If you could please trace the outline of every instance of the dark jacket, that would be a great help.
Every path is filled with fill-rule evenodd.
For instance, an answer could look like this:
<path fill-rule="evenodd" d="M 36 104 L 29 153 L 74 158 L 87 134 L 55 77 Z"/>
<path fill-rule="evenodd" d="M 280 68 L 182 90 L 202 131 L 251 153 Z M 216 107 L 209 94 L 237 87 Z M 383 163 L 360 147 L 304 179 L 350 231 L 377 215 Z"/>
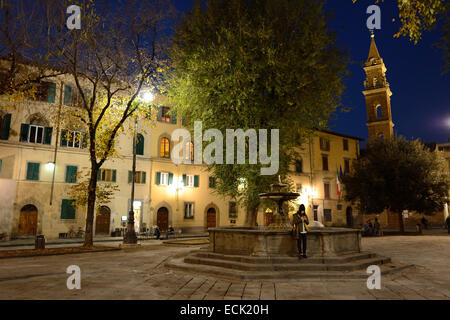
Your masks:
<path fill-rule="evenodd" d="M 303 214 L 304 215 L 300 215 L 298 212 L 294 214 L 293 219 L 294 226 L 297 226 L 297 231 L 298 233 L 302 233 L 303 229 L 303 224 L 306 223 L 306 225 L 309 225 L 309 221 L 307 215 Z M 301 217 L 302 216 L 306 218 L 304 222 L 301 218 Z M 307 229 L 305 225 L 305 230 L 307 233 Z"/>

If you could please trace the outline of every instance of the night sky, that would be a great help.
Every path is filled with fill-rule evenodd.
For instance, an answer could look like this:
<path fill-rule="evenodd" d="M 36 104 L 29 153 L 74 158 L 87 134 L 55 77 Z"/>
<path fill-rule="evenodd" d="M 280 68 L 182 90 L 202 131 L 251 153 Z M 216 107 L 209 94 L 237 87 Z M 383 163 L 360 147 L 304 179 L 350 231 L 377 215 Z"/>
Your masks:
<path fill-rule="evenodd" d="M 432 46 L 440 39 L 440 33 L 438 29 L 425 33 L 422 40 L 416 46 L 406 38 L 392 38 L 399 28 L 398 15 L 398 9 L 394 0 L 387 0 L 380 4 L 382 16 L 381 30 L 376 30 L 375 37 L 377 46 L 387 68 L 386 76 L 393 93 L 391 100 L 393 121 L 395 125 L 394 132 L 409 139 L 418 138 L 426 142 L 446 142 L 450 135 L 450 105 L 449 101 L 450 83 L 450 74 L 442 75 L 444 63 L 442 59 L 442 51 Z M 360 0 L 354 5 L 351 0 L 329 0 L 326 8 L 333 12 L 334 18 L 331 26 L 337 33 L 340 46 L 344 47 L 350 54 L 352 62 L 349 68 L 350 74 L 345 83 L 347 88 L 343 97 L 343 105 L 352 109 L 349 113 L 336 113 L 336 119 L 330 122 L 330 129 L 337 132 L 356 136 L 367 139 L 366 114 L 365 101 L 362 93 L 365 76 L 362 66 L 367 59 L 370 42 L 370 34 L 366 26 L 367 15 L 366 9 L 374 0 Z M 186 11 L 191 5 L 192 0 L 174 0 L 175 5 L 179 11 Z M 396 18 L 396 22 L 392 22 L 392 18 Z"/>

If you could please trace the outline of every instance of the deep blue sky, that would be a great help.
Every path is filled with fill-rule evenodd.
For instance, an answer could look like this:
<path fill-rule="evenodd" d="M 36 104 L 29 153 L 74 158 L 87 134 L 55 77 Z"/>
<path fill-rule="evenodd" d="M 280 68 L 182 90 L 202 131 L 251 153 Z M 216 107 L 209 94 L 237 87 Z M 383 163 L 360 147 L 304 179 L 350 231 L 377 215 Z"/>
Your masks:
<path fill-rule="evenodd" d="M 381 30 L 376 30 L 375 37 L 378 49 L 388 69 L 386 75 L 392 91 L 391 103 L 395 133 L 409 138 L 418 138 L 427 142 L 446 142 L 450 135 L 450 127 L 445 125 L 446 119 L 450 119 L 450 74 L 441 75 L 443 69 L 442 52 L 432 45 L 439 40 L 440 34 L 438 29 L 425 33 L 420 43 L 415 45 L 406 38 L 392 38 L 399 28 L 399 22 L 391 22 L 394 17 L 398 20 L 398 9 L 394 0 L 387 0 L 380 4 L 382 16 Z M 343 97 L 343 104 L 352 109 L 347 113 L 338 113 L 336 120 L 330 121 L 330 128 L 335 131 L 367 139 L 366 114 L 365 101 L 362 93 L 365 76 L 362 65 L 367 58 L 370 42 L 370 35 L 366 25 L 367 15 L 366 10 L 369 5 L 373 4 L 373 0 L 360 0 L 354 5 L 351 0 L 329 0 L 327 6 L 335 15 L 331 26 L 337 33 L 340 45 L 346 48 L 350 54 L 352 63 L 349 67 L 350 75 L 345 82 L 347 88 Z M 173 0 L 178 10 L 185 11 L 190 7 L 192 0 Z"/>

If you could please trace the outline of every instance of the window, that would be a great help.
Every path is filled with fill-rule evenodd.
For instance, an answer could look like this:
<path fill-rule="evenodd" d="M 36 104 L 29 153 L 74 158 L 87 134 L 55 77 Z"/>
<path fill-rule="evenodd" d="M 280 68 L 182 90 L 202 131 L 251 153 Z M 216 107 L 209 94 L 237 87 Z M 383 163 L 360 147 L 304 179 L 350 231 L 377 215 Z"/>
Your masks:
<path fill-rule="evenodd" d="M 61 147 L 78 148 L 86 148 L 87 146 L 87 135 L 83 133 L 78 131 L 62 130 L 61 133 L 61 141 L 60 143 Z"/>
<path fill-rule="evenodd" d="M 51 143 L 52 131 L 52 127 L 45 127 L 44 121 L 37 115 L 31 119 L 30 124 L 21 124 L 20 142 L 25 142 L 43 144 L 50 145 Z"/>
<path fill-rule="evenodd" d="M 214 188 L 212 189 L 216 188 L 216 178 L 214 177 L 209 177 L 209 188 Z"/>
<path fill-rule="evenodd" d="M 0 159 L 0 173 L 1 175 L 2 167 L 2 159 Z"/>
<path fill-rule="evenodd" d="M 349 140 L 345 139 L 343 141 L 343 149 L 344 151 L 348 151 L 349 150 L 348 141 Z"/>
<path fill-rule="evenodd" d="M 189 202 L 185 202 L 184 205 L 184 218 L 187 219 L 193 219 L 194 217 L 194 203 Z"/>
<path fill-rule="evenodd" d="M 296 172 L 298 173 L 302 173 L 303 171 L 302 164 L 302 160 L 300 159 L 301 160 L 296 160 L 295 166 L 296 168 Z"/>
<path fill-rule="evenodd" d="M 61 219 L 75 219 L 75 208 L 74 203 L 75 205 L 75 200 L 72 200 L 62 199 L 61 215 Z"/>
<path fill-rule="evenodd" d="M 27 165 L 27 171 L 26 180 L 34 181 L 38 181 L 39 180 L 40 164 L 41 163 L 36 163 L 28 162 Z"/>
<path fill-rule="evenodd" d="M 331 209 L 324 209 L 324 218 L 326 222 L 331 222 L 332 220 L 332 213 Z"/>
<path fill-rule="evenodd" d="M 313 213 L 314 221 L 318 221 L 318 205 L 313 205 Z"/>
<path fill-rule="evenodd" d="M 342 210 L 342 204 L 337 204 L 337 210 Z"/>
<path fill-rule="evenodd" d="M 160 157 L 165 158 L 170 158 L 170 142 L 168 138 L 163 138 L 161 139 L 160 150 Z"/>
<path fill-rule="evenodd" d="M 296 185 L 296 192 L 301 193 L 302 191 L 302 184 L 298 183 Z"/>
<path fill-rule="evenodd" d="M 37 90 L 36 96 L 36 100 L 40 101 L 44 101 L 52 103 L 55 103 L 56 91 L 56 84 L 51 82 L 45 82 L 43 81 L 39 83 Z"/>
<path fill-rule="evenodd" d="M 165 122 L 169 123 L 171 122 L 171 118 L 169 113 L 170 109 L 169 107 L 159 107 L 158 109 L 158 113 L 157 120 L 161 122 Z"/>
<path fill-rule="evenodd" d="M 193 142 L 187 142 L 186 145 L 186 154 L 185 159 L 188 160 L 193 161 L 194 159 L 194 146 Z"/>
<path fill-rule="evenodd" d="M 77 181 L 77 166 L 66 166 L 66 175 L 65 182 L 68 183 L 76 183 Z"/>
<path fill-rule="evenodd" d="M 109 182 L 116 182 L 116 170 L 114 169 L 100 169 L 98 173 L 98 181 Z"/>
<path fill-rule="evenodd" d="M 135 174 L 135 183 L 140 184 L 145 184 L 146 182 L 146 172 L 142 171 L 136 171 Z M 132 181 L 132 171 L 128 171 L 128 183 L 131 183 Z"/>
<path fill-rule="evenodd" d="M 328 139 L 324 138 L 320 138 L 320 150 L 325 151 L 330 151 L 330 141 Z"/>
<path fill-rule="evenodd" d="M 327 182 L 325 182 L 324 185 L 324 198 L 326 199 L 330 199 L 330 184 Z"/>
<path fill-rule="evenodd" d="M 229 202 L 229 218 L 236 218 L 237 216 L 237 206 L 236 202 Z"/>
<path fill-rule="evenodd" d="M 0 139 L 3 140 L 8 140 L 9 138 L 10 128 L 11 118 L 11 114 L 7 114 L 3 115 L 0 114 Z"/>
<path fill-rule="evenodd" d="M 376 117 L 380 119 L 382 116 L 381 106 L 379 104 L 376 108 Z"/>
<path fill-rule="evenodd" d="M 344 173 L 348 173 L 350 170 L 350 160 L 348 159 L 344 159 Z"/>
<path fill-rule="evenodd" d="M 322 155 L 322 165 L 323 171 L 328 171 L 328 156 L 326 155 Z"/>
<path fill-rule="evenodd" d="M 378 136 L 380 140 L 383 140 L 384 139 L 384 135 L 381 133 L 379 133 Z"/>
<path fill-rule="evenodd" d="M 136 154 L 139 155 L 144 155 L 144 138 L 142 134 L 137 134 L 136 139 Z"/>
<path fill-rule="evenodd" d="M 156 175 L 156 184 L 159 185 L 171 185 L 173 182 L 173 175 L 172 173 L 162 172 L 157 172 Z"/>
<path fill-rule="evenodd" d="M 191 175 L 183 174 L 182 179 L 183 177 L 183 182 L 184 186 L 189 187 L 199 187 L 199 176 L 197 175 Z"/>
<path fill-rule="evenodd" d="M 64 105 L 69 106 L 73 105 L 72 104 L 72 87 L 70 86 L 64 85 Z"/>

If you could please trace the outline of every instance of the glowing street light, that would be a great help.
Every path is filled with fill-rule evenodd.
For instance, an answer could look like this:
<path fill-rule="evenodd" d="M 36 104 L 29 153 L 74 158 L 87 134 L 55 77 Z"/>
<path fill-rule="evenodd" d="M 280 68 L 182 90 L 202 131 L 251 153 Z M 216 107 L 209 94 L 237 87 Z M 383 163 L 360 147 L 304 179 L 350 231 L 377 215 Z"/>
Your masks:
<path fill-rule="evenodd" d="M 153 92 L 149 91 L 146 91 L 142 93 L 142 98 L 144 102 L 153 102 L 154 98 L 154 96 Z"/>

